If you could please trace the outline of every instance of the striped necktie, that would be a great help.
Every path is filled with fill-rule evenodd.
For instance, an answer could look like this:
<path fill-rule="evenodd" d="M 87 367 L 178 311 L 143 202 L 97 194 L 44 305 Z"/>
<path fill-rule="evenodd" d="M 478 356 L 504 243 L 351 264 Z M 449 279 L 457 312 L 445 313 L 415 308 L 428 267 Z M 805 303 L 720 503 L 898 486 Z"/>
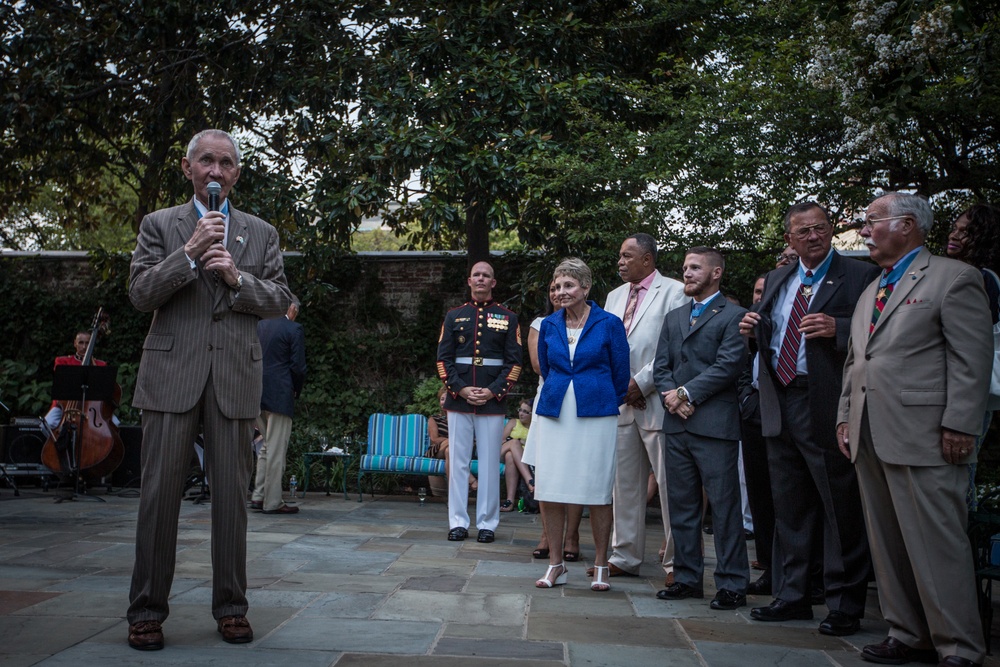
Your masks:
<path fill-rule="evenodd" d="M 795 297 L 778 357 L 776 372 L 779 379 L 784 386 L 788 386 L 795 378 L 797 366 L 798 354 L 801 343 L 801 333 L 799 329 L 802 317 L 807 313 L 810 296 L 806 295 L 804 290 L 800 288 L 797 292 Z M 811 271 L 807 271 L 805 275 L 809 279 L 813 275 Z"/>

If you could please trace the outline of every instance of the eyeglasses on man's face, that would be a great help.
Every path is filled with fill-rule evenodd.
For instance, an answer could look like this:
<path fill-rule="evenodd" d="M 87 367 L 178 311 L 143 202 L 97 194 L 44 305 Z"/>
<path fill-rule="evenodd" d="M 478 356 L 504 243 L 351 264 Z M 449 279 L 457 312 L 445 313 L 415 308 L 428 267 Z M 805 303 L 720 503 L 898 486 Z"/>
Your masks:
<path fill-rule="evenodd" d="M 814 233 L 820 236 L 824 235 L 831 229 L 831 225 L 827 223 L 821 223 L 812 225 L 800 228 L 794 231 L 790 232 L 790 236 L 792 236 L 799 240 L 803 241 L 809 238 Z"/>
<path fill-rule="evenodd" d="M 873 230 L 876 223 L 884 221 L 901 219 L 909 216 L 899 215 L 897 216 L 891 216 L 879 218 L 866 218 L 861 221 L 861 231 L 866 229 L 869 231 Z"/>
<path fill-rule="evenodd" d="M 798 262 L 799 258 L 798 254 L 794 253 L 782 253 L 777 255 L 776 260 L 778 263 L 782 262 L 789 263 Z"/>

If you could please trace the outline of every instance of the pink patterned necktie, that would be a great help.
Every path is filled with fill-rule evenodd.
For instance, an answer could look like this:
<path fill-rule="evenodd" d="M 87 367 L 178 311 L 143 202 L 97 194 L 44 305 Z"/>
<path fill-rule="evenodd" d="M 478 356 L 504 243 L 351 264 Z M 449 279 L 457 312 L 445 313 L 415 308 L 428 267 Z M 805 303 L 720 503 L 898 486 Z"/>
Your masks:
<path fill-rule="evenodd" d="M 627 333 L 630 331 L 638 300 L 639 291 L 641 290 L 641 285 L 633 284 L 631 288 L 623 319 L 623 323 Z"/>
<path fill-rule="evenodd" d="M 808 310 L 809 297 L 799 288 L 794 300 L 785 333 L 779 353 L 776 372 L 779 379 L 784 386 L 788 386 L 795 378 L 799 348 L 801 344 L 801 333 L 799 329 L 802 318 Z M 806 278 L 812 278 L 812 271 L 806 271 Z"/>

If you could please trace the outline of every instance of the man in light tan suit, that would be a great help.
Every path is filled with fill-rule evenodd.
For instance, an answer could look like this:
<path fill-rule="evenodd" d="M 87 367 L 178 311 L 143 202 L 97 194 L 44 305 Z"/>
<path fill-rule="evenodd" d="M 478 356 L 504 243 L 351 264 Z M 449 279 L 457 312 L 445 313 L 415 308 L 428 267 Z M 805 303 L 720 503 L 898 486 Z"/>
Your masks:
<path fill-rule="evenodd" d="M 180 166 L 194 188 L 194 201 L 152 213 L 142 221 L 130 271 L 129 297 L 136 309 L 154 314 L 144 345 L 133 402 L 142 412 L 143 431 L 141 496 L 136 535 L 136 560 L 133 572 L 128 613 L 130 646 L 139 650 L 157 650 L 163 647 L 162 623 L 168 615 L 168 598 L 174 572 L 179 507 L 196 434 L 204 433 L 204 463 L 212 498 L 213 615 L 224 640 L 231 643 L 252 642 L 253 632 L 246 618 L 246 495 L 252 467 L 251 440 L 254 421 L 259 412 L 262 387 L 261 347 L 257 335 L 257 320 L 284 315 L 290 302 L 276 230 L 260 219 L 236 210 L 226 198 L 240 175 L 240 151 L 231 136 L 219 130 L 206 130 L 193 137 Z M 209 184 L 219 183 L 218 210 L 209 211 Z"/>
<path fill-rule="evenodd" d="M 992 356 L 991 318 L 980 272 L 968 264 L 931 255 L 922 245 L 934 219 L 927 201 L 915 195 L 890 193 L 869 204 L 861 234 L 875 262 L 883 268 L 882 276 L 865 290 L 855 310 L 838 414 L 837 437 L 841 451 L 856 464 L 882 612 L 891 629 L 885 641 L 863 647 L 862 658 L 877 663 L 935 662 L 950 667 L 981 665 L 985 655 L 984 637 L 978 615 L 971 546 L 966 536 L 968 465 L 975 458 L 973 440 L 980 430 L 987 397 Z"/>
<path fill-rule="evenodd" d="M 655 268 L 657 251 L 655 239 L 648 234 L 637 233 L 625 239 L 620 249 L 618 272 L 624 283 L 608 295 L 604 309 L 624 320 L 630 348 L 631 378 L 625 404 L 620 409 L 617 434 L 616 473 L 614 486 L 612 554 L 609 559 L 610 576 L 638 575 L 645 551 L 645 521 L 649 472 L 653 472 L 658 485 L 666 549 L 662 561 L 668 586 L 673 583 L 673 541 L 671 536 L 664 462 L 665 442 L 662 428 L 664 409 L 653 382 L 653 365 L 661 329 L 666 313 L 689 302 L 681 282 L 662 276 Z"/>

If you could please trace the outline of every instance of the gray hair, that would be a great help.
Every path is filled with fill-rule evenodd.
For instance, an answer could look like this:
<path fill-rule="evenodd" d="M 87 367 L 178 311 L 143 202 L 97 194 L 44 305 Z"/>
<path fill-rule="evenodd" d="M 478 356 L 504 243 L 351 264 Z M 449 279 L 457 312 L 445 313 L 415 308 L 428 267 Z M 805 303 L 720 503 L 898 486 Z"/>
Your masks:
<path fill-rule="evenodd" d="M 895 192 L 889 192 L 876 199 L 875 202 L 884 199 L 888 217 L 913 217 L 924 238 L 929 233 L 933 224 L 933 212 L 926 198 L 918 195 Z M 895 225 L 891 223 L 890 229 L 895 229 Z"/>
<path fill-rule="evenodd" d="M 822 212 L 827 223 L 831 222 L 829 211 L 825 207 L 814 201 L 804 201 L 792 205 L 787 211 L 783 219 L 784 229 L 785 233 L 790 233 L 791 229 L 791 219 L 794 215 L 808 211 L 813 209 L 817 209 Z"/>
<path fill-rule="evenodd" d="M 650 234 L 639 232 L 626 237 L 626 241 L 630 239 L 634 240 L 642 252 L 650 254 L 655 266 L 658 252 L 656 241 Z"/>
<path fill-rule="evenodd" d="M 225 138 L 230 142 L 234 150 L 236 162 L 236 166 L 239 167 L 241 163 L 241 153 L 238 145 L 234 138 L 228 133 L 224 131 L 216 129 L 206 129 L 196 134 L 190 141 L 187 147 L 186 156 L 189 161 L 192 160 L 198 144 L 202 138 L 209 136 Z"/>
<path fill-rule="evenodd" d="M 554 271 L 553 278 L 563 275 L 570 277 L 578 281 L 583 289 L 587 290 L 593 285 L 592 272 L 583 260 L 574 257 L 570 257 L 561 261 Z"/>

